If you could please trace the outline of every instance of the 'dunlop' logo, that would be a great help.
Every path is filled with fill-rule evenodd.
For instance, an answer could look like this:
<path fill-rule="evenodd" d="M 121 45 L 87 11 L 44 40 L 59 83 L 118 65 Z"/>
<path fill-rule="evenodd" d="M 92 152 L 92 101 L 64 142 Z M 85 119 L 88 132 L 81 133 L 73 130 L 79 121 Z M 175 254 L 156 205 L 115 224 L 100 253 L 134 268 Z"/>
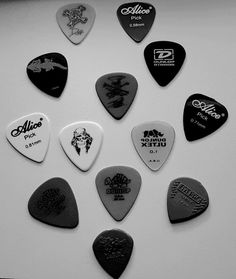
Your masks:
<path fill-rule="evenodd" d="M 166 145 L 166 138 L 165 138 L 163 133 L 160 132 L 155 129 L 151 130 L 147 130 L 143 132 L 143 137 L 141 138 L 141 142 L 142 146 L 140 147 L 165 147 Z"/>

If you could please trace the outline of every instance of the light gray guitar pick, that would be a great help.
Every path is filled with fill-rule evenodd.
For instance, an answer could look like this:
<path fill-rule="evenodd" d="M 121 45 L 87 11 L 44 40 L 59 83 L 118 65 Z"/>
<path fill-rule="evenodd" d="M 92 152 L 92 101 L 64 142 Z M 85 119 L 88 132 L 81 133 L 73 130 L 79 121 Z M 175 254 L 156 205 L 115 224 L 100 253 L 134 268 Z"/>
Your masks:
<path fill-rule="evenodd" d="M 137 126 L 133 128 L 131 135 L 133 143 L 139 155 L 143 161 L 151 170 L 156 171 L 160 169 L 167 159 L 172 149 L 174 142 L 175 136 L 175 132 L 172 126 L 167 123 L 159 121 L 154 121 L 152 122 L 147 122 Z"/>
<path fill-rule="evenodd" d="M 64 34 L 72 43 L 77 44 L 84 40 L 84 39 L 87 35 L 93 26 L 96 14 L 94 8 L 87 4 L 84 4 L 78 3 L 76 4 L 71 4 L 61 7 L 57 12 L 56 16 L 58 24 Z"/>
<path fill-rule="evenodd" d="M 103 169 L 99 172 L 96 177 L 96 182 L 97 190 L 102 202 L 109 213 L 116 221 L 120 221 L 124 219 L 132 207 L 139 193 L 141 185 L 141 177 L 139 173 L 134 169 L 130 167 L 122 166 L 114 166 Z"/>

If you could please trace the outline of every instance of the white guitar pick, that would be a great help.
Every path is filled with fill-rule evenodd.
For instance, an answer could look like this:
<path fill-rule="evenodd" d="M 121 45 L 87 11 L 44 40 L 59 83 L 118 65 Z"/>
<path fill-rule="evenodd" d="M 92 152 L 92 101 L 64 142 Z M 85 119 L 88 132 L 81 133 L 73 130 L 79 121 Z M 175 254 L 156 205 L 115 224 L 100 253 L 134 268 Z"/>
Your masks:
<path fill-rule="evenodd" d="M 14 121 L 8 125 L 6 132 L 6 137 L 13 147 L 23 155 L 28 158 L 34 161 L 39 163 L 43 161 L 46 155 L 49 143 L 50 133 L 49 121 L 47 116 L 42 113 L 35 113 L 28 115 L 24 116 Z"/>
<path fill-rule="evenodd" d="M 87 171 L 90 169 L 97 157 L 101 147 L 103 139 L 103 130 L 101 126 L 93 122 L 84 121 L 80 122 L 73 123 L 67 126 L 62 129 L 59 135 L 60 142 L 63 149 L 66 154 L 69 158 L 77 167 L 83 171 Z"/>
<path fill-rule="evenodd" d="M 131 133 L 134 146 L 135 146 L 136 150 L 143 161 L 151 170 L 155 171 L 159 170 L 164 163 L 167 159 L 172 149 L 175 137 L 175 133 L 173 128 L 168 123 L 157 121 L 153 121 L 155 122 L 150 122 L 144 123 L 133 128 L 132 133 Z"/>

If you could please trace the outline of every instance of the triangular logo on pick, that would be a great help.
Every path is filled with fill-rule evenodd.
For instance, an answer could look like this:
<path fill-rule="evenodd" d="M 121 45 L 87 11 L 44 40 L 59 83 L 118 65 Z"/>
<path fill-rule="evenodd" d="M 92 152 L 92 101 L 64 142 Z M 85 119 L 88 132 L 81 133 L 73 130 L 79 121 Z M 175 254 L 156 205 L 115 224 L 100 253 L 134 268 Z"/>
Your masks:
<path fill-rule="evenodd" d="M 96 90 L 99 98 L 102 103 L 106 109 L 114 118 L 118 120 L 122 118 L 126 114 L 134 99 L 137 91 L 138 85 L 137 80 L 132 75 L 125 73 L 111 73 L 103 76 L 98 79 L 96 83 Z"/>
<path fill-rule="evenodd" d="M 6 137 L 13 147 L 23 155 L 28 158 L 36 162 L 42 162 L 46 155 L 48 147 L 50 135 L 49 121 L 45 114 L 39 113 L 32 113 L 34 114 L 27 115 L 16 120 L 9 124 L 6 131 Z"/>
<path fill-rule="evenodd" d="M 188 141 L 193 141 L 205 137 L 214 132 L 222 126 L 226 121 L 228 117 L 228 113 L 226 108 L 221 104 L 212 98 L 201 94 L 193 94 L 187 99 L 184 110 L 184 114 L 183 119 L 185 135 Z"/>
<path fill-rule="evenodd" d="M 156 41 L 158 42 L 153 42 L 146 47 L 144 51 L 144 55 L 148 69 L 153 77 L 160 86 L 165 86 L 171 82 L 175 77 L 180 70 L 183 64 L 185 59 L 186 53 L 183 47 L 179 44 L 174 42 L 166 41 Z"/>
<path fill-rule="evenodd" d="M 57 12 L 56 16 L 58 24 L 64 34 L 72 43 L 77 44 L 84 40 L 84 39 L 87 35 L 93 26 L 96 14 L 94 8 L 87 4 L 83 4 L 79 3 L 77 4 L 71 4 L 61 7 Z"/>
<path fill-rule="evenodd" d="M 135 146 L 136 150 L 143 161 L 151 170 L 155 171 L 159 170 L 164 163 L 167 159 L 172 149 L 174 142 L 175 136 L 175 132 L 173 128 L 168 123 L 157 121 L 147 122 L 137 126 L 133 128 L 132 133 L 131 133 L 134 146 Z"/>
<path fill-rule="evenodd" d="M 148 3 L 138 2 L 134 2 L 132 3 L 126 3 L 120 6 L 117 11 L 117 15 L 121 25 L 127 34 L 136 42 L 141 42 L 147 34 L 151 28 L 155 18 L 156 13 L 155 9 L 152 5 Z"/>
<path fill-rule="evenodd" d="M 31 61 L 27 66 L 27 74 L 32 83 L 42 91 L 47 94 L 53 97 L 60 97 L 64 89 L 67 80 L 68 70 L 68 66 L 66 58 L 62 54 L 58 53 L 47 53 L 36 58 Z"/>
<path fill-rule="evenodd" d="M 93 244 L 93 250 L 96 258 L 99 263 L 102 267 L 112 278 L 117 279 L 119 278 L 125 269 L 129 261 L 132 254 L 133 248 L 134 243 L 132 237 L 123 231 L 116 229 L 112 229 L 114 230 L 109 230 L 105 231 L 98 235 Z"/>
<path fill-rule="evenodd" d="M 93 122 L 84 121 L 80 122 L 73 123 L 67 126 L 61 130 L 59 137 L 61 145 L 64 151 L 69 158 L 77 167 L 83 171 L 88 171 L 91 167 L 96 159 L 98 154 L 100 150 L 103 139 L 103 130 L 101 126 Z"/>
<path fill-rule="evenodd" d="M 203 213 L 207 208 L 209 204 L 209 200 L 207 192 L 200 182 L 191 178 L 181 177 L 183 178 L 178 178 L 174 180 L 170 183 L 168 192 L 167 201 L 167 206 L 169 218 L 171 223 L 176 223 L 186 221 L 191 219 Z"/>
<path fill-rule="evenodd" d="M 78 210 L 75 198 L 73 193 L 68 183 L 64 179 L 60 178 L 52 178 L 45 182 L 35 190 L 28 202 L 28 209 L 31 216 L 40 221 L 49 225 L 65 228 L 75 228 L 78 224 Z"/>
<path fill-rule="evenodd" d="M 99 172 L 96 177 L 96 182 L 97 190 L 102 202 L 107 210 L 113 218 L 117 221 L 123 220 L 128 213 L 132 207 L 139 193 L 141 185 L 141 177 L 139 173 L 134 169 L 129 167 L 121 166 L 114 166 L 103 169 Z"/>

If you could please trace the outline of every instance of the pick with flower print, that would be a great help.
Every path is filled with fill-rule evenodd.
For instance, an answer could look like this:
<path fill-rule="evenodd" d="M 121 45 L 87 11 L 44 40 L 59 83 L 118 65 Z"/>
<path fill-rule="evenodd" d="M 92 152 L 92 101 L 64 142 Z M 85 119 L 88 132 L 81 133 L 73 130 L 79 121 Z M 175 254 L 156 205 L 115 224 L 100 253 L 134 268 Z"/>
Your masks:
<path fill-rule="evenodd" d="M 95 161 L 97 157 L 101 147 L 103 139 L 103 131 L 102 127 L 98 124 L 93 122 L 85 121 L 73 123 L 67 126 L 61 130 L 59 137 L 61 145 L 64 151 L 68 157 L 77 167 L 83 171 L 88 171 L 91 167 Z"/>
<path fill-rule="evenodd" d="M 26 157 L 34 161 L 39 163 L 43 161 L 46 155 L 49 143 L 50 133 L 49 121 L 46 115 L 42 113 L 35 113 L 28 115 L 24 116 L 16 120 L 9 124 L 6 130 L 6 136 L 11 145 L 19 152 Z"/>
<path fill-rule="evenodd" d="M 183 119 L 184 129 L 185 135 L 188 141 L 192 141 L 200 139 L 207 136 L 212 133 L 221 127 L 226 121 L 228 117 L 228 112 L 226 108 L 221 104 L 212 98 L 201 94 L 192 94 L 187 100 L 185 105 Z"/>
<path fill-rule="evenodd" d="M 141 184 L 141 177 L 139 173 L 134 169 L 129 167 L 121 166 L 112 166 L 104 169 L 99 172 L 96 177 L 96 182 L 97 190 L 102 202 L 109 213 L 117 222 L 123 220 L 130 210 L 135 202 L 140 190 Z"/>
<path fill-rule="evenodd" d="M 69 4 L 60 8 L 57 12 L 56 16 L 58 24 L 64 34 L 72 43 L 77 44 L 78 44 L 83 41 L 93 26 L 96 14 L 94 8 L 87 4 L 83 4 L 80 3 L 76 4 Z"/>
<path fill-rule="evenodd" d="M 174 142 L 175 136 L 175 132 L 172 126 L 167 123 L 159 121 L 155 121 L 151 122 L 147 122 L 134 127 L 131 133 L 133 143 L 138 154 L 143 161 L 151 170 L 156 171 L 160 169 L 167 159 L 172 149 Z"/>

